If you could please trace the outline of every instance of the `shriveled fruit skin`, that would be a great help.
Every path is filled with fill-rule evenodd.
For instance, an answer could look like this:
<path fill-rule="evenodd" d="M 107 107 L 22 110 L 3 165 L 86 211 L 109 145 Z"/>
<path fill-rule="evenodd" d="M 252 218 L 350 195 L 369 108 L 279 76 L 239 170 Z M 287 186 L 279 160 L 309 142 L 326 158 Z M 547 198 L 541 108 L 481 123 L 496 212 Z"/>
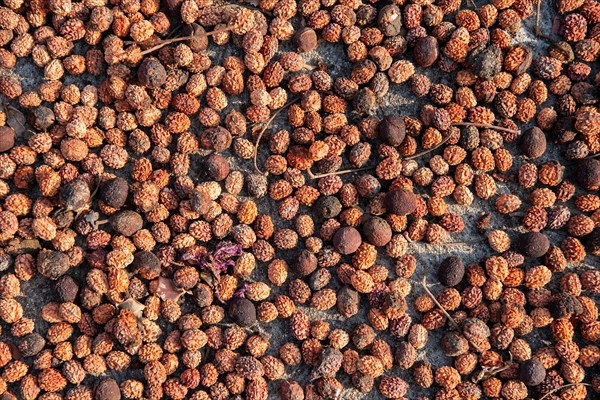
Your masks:
<path fill-rule="evenodd" d="M 86 183 L 79 179 L 69 183 L 62 188 L 60 192 L 60 199 L 61 203 L 65 208 L 67 210 L 79 210 L 85 207 L 89 203 L 91 194 L 89 187 Z"/>
<path fill-rule="evenodd" d="M 312 273 L 317 267 L 317 260 L 315 256 L 307 250 L 303 249 L 298 256 L 295 264 L 294 265 L 296 272 L 302 275 L 302 276 L 306 276 Z"/>
<path fill-rule="evenodd" d="M 149 251 L 140 251 L 134 255 L 134 261 L 132 262 L 131 269 L 134 273 L 139 274 L 142 278 L 147 279 L 154 279 L 158 277 L 161 271 L 161 265 L 160 261 L 156 255 Z"/>
<path fill-rule="evenodd" d="M 130 210 L 125 210 L 120 212 L 113 215 L 109 220 L 111 226 L 115 231 L 124 236 L 128 237 L 133 235 L 143 227 L 143 220 L 142 216 L 138 213 L 134 211 Z"/>
<path fill-rule="evenodd" d="M 14 146 L 15 142 L 15 133 L 13 129 L 7 126 L 2 126 L 0 129 L 0 152 L 4 152 L 10 150 Z"/>
<path fill-rule="evenodd" d="M 312 28 L 305 27 L 296 32 L 294 39 L 294 43 L 298 49 L 299 52 L 309 52 L 316 49 L 318 46 L 318 41 L 316 33 Z"/>
<path fill-rule="evenodd" d="M 153 88 L 159 88 L 165 83 L 167 78 L 167 74 L 166 70 L 159 60 L 153 57 L 148 57 L 150 58 L 145 58 L 139 68 L 137 73 L 139 81 L 146 86 Z"/>
<path fill-rule="evenodd" d="M 69 257 L 62 252 L 50 250 L 46 250 L 41 252 L 38 256 L 37 263 L 37 270 L 41 275 L 50 279 L 55 280 L 59 278 L 69 270 Z"/>

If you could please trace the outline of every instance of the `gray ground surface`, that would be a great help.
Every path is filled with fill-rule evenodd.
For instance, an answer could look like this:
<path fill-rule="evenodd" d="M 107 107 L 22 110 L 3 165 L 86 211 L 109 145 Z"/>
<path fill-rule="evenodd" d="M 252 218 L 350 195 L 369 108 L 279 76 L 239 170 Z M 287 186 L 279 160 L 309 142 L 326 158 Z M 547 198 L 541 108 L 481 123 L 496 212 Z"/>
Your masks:
<path fill-rule="evenodd" d="M 424 274 L 432 284 L 436 282 L 435 273 L 438 263 L 448 255 L 457 255 L 463 258 L 466 264 L 479 261 L 482 257 L 492 252 L 485 244 L 460 244 L 434 245 L 411 243 L 408 251 L 417 258 L 418 264 L 414 279 L 419 281 Z M 407 85 L 392 84 L 388 95 L 380 100 L 376 115 L 381 117 L 387 114 L 416 115 L 423 102 L 412 95 Z M 475 228 L 474 223 L 481 214 L 492 211 L 489 203 L 476 198 L 470 207 L 450 205 L 450 211 L 462 215 L 467 225 L 461 234 L 452 235 L 451 242 L 471 242 L 482 238 Z M 34 318 L 42 306 L 53 298 L 52 283 L 42 278 L 37 277 L 21 287 L 26 299 L 23 303 L 26 317 Z M 334 77 L 348 75 L 350 67 L 341 45 L 322 44 L 316 53 L 307 54 L 307 62 L 313 63 L 320 57 L 328 64 Z M 368 307 L 363 307 L 358 315 L 346 320 L 339 316 L 336 309 L 319 311 L 306 307 L 299 307 L 313 320 L 321 319 L 330 321 L 332 328 L 342 327 L 348 331 L 365 320 Z M 535 14 L 525 22 L 513 43 L 524 43 L 537 53 L 544 53 L 548 42 L 535 37 Z M 23 81 L 25 90 L 35 89 L 42 80 L 41 71 L 26 59 L 20 59 L 14 71 Z M 426 359 L 436 366 L 451 364 L 451 360 L 442 354 L 438 347 L 441 331 L 430 334 L 430 341 L 425 349 L 418 351 L 418 359 Z M 276 353 L 281 344 L 290 340 L 287 321 L 279 319 L 263 328 L 271 335 L 270 353 Z M 542 6 L 541 25 L 545 34 L 550 35 L 553 21 L 553 8 L 547 0 Z M 514 234 L 518 233 L 519 219 L 494 216 L 493 227 L 506 229 Z M 433 83 L 452 83 L 451 75 L 440 73 L 434 68 L 417 72 L 427 74 Z M 304 383 L 308 382 L 310 369 L 304 366 L 287 370 L 289 377 Z M 342 395 L 342 399 L 356 399 L 360 398 L 377 399 L 381 398 L 376 390 L 365 396 L 349 388 Z M 231 158 L 232 169 L 247 172 L 253 172 L 252 161 Z M 263 198 L 259 203 L 261 213 L 270 213 L 275 219 L 277 204 Z M 428 396 L 432 397 L 433 391 L 422 390 L 412 384 L 407 397 Z M 266 265 L 262 263 L 255 272 L 254 279 L 266 281 Z M 381 254 L 377 262 L 389 267 L 393 275 L 394 268 L 393 260 Z M 386 374 L 400 376 L 411 382 L 410 374 L 395 367 Z M 515 192 L 516 185 L 499 184 L 498 193 Z M 550 143 L 549 150 L 544 157 L 549 160 L 559 156 L 556 147 Z M 67 83 L 73 82 L 82 87 L 97 80 L 78 79 L 68 78 Z M 424 290 L 416 283 L 409 297 L 409 303 Z M 210 54 L 216 61 L 225 55 L 211 50 Z M 287 227 L 292 223 L 276 220 L 277 228 Z M 410 313 L 414 321 L 420 321 L 420 315 L 410 308 Z M 274 288 L 271 294 L 286 293 L 288 288 Z M 423 166 L 435 152 L 417 160 Z M 524 161 L 515 157 L 512 173 Z M 551 233 L 550 237 L 555 244 L 561 239 L 560 235 Z M 242 101 L 233 99 L 229 107 L 239 107 Z M 395 341 L 386 333 L 381 335 L 393 346 Z M 539 338 L 534 333 L 531 338 L 534 349 Z M 282 116 L 277 119 L 275 128 L 286 119 Z M 346 378 L 342 380 L 346 387 L 351 387 L 350 381 Z M 277 398 L 275 387 L 271 387 L 272 398 Z M 346 181 L 353 179 L 353 175 L 347 175 L 342 178 Z M 291 259 L 294 252 L 290 252 L 285 258 Z M 439 288 L 434 286 L 430 289 L 435 293 Z M 339 284 L 334 280 L 333 287 L 338 288 Z M 133 376 L 139 376 L 138 372 L 132 372 Z M 363 302 L 366 306 L 366 298 L 362 297 Z M 514 144 L 508 147 L 514 149 Z"/>

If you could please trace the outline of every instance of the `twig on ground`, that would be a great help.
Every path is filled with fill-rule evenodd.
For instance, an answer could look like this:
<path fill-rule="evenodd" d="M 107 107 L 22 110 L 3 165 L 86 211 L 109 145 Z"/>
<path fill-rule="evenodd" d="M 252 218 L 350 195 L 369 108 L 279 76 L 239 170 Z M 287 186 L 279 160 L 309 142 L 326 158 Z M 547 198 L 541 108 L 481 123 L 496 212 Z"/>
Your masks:
<path fill-rule="evenodd" d="M 257 164 L 258 148 L 263 135 L 270 125 L 274 120 L 280 112 L 299 100 L 298 98 L 292 100 L 285 104 L 275 112 L 273 114 L 266 122 L 264 126 L 259 133 L 259 134 L 254 145 L 255 149 L 254 148 L 253 162 L 255 171 L 263 175 L 267 174 L 260 170 Z"/>
<path fill-rule="evenodd" d="M 345 170 L 332 172 L 328 173 L 318 174 L 313 174 L 310 168 L 306 171 L 311 179 L 317 179 L 335 175 L 341 175 L 356 172 L 364 171 L 369 170 L 375 168 L 374 166 L 370 167 L 366 167 L 354 169 Z"/>
<path fill-rule="evenodd" d="M 423 276 L 422 280 L 421 285 L 432 300 L 440 310 L 449 320 L 452 324 L 458 331 L 462 333 L 462 329 L 459 325 L 441 305 L 437 300 L 431 291 L 428 289 L 427 284 L 426 276 Z M 465 338 L 475 349 L 478 353 L 483 353 L 483 350 L 465 336 Z"/>
<path fill-rule="evenodd" d="M 452 135 L 451 134 L 447 134 L 445 138 L 438 144 L 430 149 L 420 152 L 410 156 L 402 158 L 405 160 L 412 160 L 418 158 L 431 152 L 434 151 L 439 148 L 449 140 Z"/>
<path fill-rule="evenodd" d="M 589 386 L 593 386 L 590 384 L 581 382 L 579 383 L 572 383 L 564 385 L 552 390 L 549 392 L 543 395 L 539 400 L 543 400 L 552 394 L 557 392 L 558 391 L 568 387 L 579 385 Z"/>
<path fill-rule="evenodd" d="M 493 129 L 506 132 L 519 134 L 521 131 L 519 130 L 511 129 L 498 126 L 489 124 L 478 123 L 464 122 L 457 122 L 452 124 L 455 126 L 472 126 L 476 127 Z"/>

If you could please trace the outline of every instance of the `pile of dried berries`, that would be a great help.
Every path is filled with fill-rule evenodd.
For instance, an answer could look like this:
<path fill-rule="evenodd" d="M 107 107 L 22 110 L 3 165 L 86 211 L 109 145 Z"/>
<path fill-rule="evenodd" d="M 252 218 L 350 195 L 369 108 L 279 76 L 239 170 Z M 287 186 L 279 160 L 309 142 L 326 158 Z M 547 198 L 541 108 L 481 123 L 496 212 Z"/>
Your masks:
<path fill-rule="evenodd" d="M 600 91 L 600 3 L 596 0 L 557 0 L 555 27 L 542 55 L 516 38 L 531 31 L 533 15 L 540 17 L 541 0 L 496 0 L 476 6 L 460 0 L 275 0 L 218 4 L 212 0 L 3 0 L 0 15 L 0 261 L 0 400 L 237 399 L 325 400 L 356 397 L 402 399 L 591 399 L 600 392 L 600 322 L 598 313 L 600 237 Z M 449 246 L 471 222 L 457 213 L 471 205 L 492 211 L 474 224 L 485 240 L 487 256 L 477 261 L 450 255 L 435 268 L 440 288 L 426 284 L 427 269 L 409 251 L 420 242 Z M 403 88 L 422 103 L 418 115 L 376 115 L 390 88 Z M 309 63 L 334 44 L 342 48 L 351 71 L 339 71 L 325 60 Z M 31 310 L 27 303 L 36 286 L 49 284 L 54 290 L 41 309 Z M 16 73 L 26 65 L 36 68 L 44 80 L 33 87 Z M 281 323 L 289 336 L 270 338 L 271 327 Z"/>

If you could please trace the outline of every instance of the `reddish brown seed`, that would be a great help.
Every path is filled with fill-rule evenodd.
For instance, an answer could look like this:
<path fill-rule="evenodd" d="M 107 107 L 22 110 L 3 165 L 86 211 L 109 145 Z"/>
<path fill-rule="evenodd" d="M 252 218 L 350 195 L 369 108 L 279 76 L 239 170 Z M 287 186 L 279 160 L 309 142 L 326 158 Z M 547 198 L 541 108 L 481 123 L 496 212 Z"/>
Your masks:
<path fill-rule="evenodd" d="M 309 52 L 316 49 L 318 46 L 318 41 L 316 33 L 312 28 L 304 27 L 296 32 L 294 36 L 294 42 L 299 52 Z"/>
<path fill-rule="evenodd" d="M 355 252 L 360 246 L 362 239 L 360 234 L 356 228 L 352 227 L 343 227 L 337 230 L 333 238 L 333 242 L 335 250 L 341 254 L 351 254 Z"/>
<path fill-rule="evenodd" d="M 577 180 L 579 184 L 585 188 L 589 188 L 591 189 L 596 188 L 600 186 L 600 160 L 594 159 L 588 159 L 580 162 L 577 167 Z"/>
<path fill-rule="evenodd" d="M 385 205 L 388 212 L 399 215 L 407 215 L 412 213 L 417 209 L 417 204 L 415 195 L 407 190 L 403 189 L 396 189 L 387 193 L 385 200 Z"/>
<path fill-rule="evenodd" d="M 378 130 L 380 139 L 385 143 L 391 146 L 397 146 L 401 145 L 405 138 L 405 126 L 404 119 L 400 116 L 390 115 L 383 118 L 383 120 L 379 123 Z"/>
<path fill-rule="evenodd" d="M 14 129 L 8 126 L 0 126 L 0 152 L 4 152 L 10 150 L 14 146 L 15 142 L 15 134 Z"/>
<path fill-rule="evenodd" d="M 413 50 L 413 57 L 416 63 L 422 67 L 429 67 L 434 64 L 437 60 L 439 55 L 439 48 L 438 44 L 437 39 L 431 36 L 424 36 L 416 39 Z"/>
<path fill-rule="evenodd" d="M 105 378 L 97 385 L 94 391 L 94 400 L 121 400 L 121 392 L 119 386 L 115 380 L 111 378 Z"/>
<path fill-rule="evenodd" d="M 307 250 L 301 250 L 294 265 L 294 269 L 303 276 L 306 276 L 314 272 L 317 267 L 317 259 L 314 254 L 313 254 Z"/>
<path fill-rule="evenodd" d="M 210 177 L 216 181 L 221 181 L 225 179 L 229 174 L 230 169 L 228 161 L 222 156 L 218 154 L 213 153 L 206 158 L 205 162 L 205 166 L 207 173 Z"/>
<path fill-rule="evenodd" d="M 365 241 L 375 246 L 380 247 L 384 246 L 391 240 L 392 236 L 392 231 L 390 226 L 387 221 L 378 217 L 372 216 L 366 218 L 362 225 L 362 230 Z"/>

